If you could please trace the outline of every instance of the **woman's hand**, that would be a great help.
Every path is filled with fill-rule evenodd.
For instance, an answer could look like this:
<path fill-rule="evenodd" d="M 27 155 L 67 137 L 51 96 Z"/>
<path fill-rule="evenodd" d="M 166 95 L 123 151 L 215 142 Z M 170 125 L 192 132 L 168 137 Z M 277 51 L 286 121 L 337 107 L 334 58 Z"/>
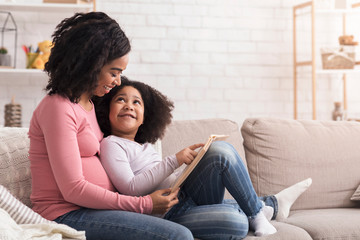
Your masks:
<path fill-rule="evenodd" d="M 194 150 L 200 147 L 204 146 L 204 144 L 202 143 L 199 144 L 195 144 L 188 147 L 182 150 L 176 154 L 176 157 L 178 161 L 180 167 L 183 163 L 184 163 L 188 165 L 189 164 L 193 161 L 196 156 L 198 152 Z"/>
<path fill-rule="evenodd" d="M 177 195 L 179 191 L 179 189 L 178 189 L 172 193 L 170 188 L 168 189 L 164 189 L 158 190 L 149 195 L 152 199 L 153 205 L 152 214 L 163 214 L 170 210 L 174 205 L 178 203 L 178 200 Z"/>

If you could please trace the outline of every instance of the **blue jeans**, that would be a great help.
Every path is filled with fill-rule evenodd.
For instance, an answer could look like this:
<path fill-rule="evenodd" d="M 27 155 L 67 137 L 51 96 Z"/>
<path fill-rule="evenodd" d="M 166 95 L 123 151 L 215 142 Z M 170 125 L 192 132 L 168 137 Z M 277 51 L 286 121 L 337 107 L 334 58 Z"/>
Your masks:
<path fill-rule="evenodd" d="M 225 142 L 214 142 L 203 158 L 185 182 L 179 193 L 179 202 L 165 215 L 164 219 L 136 213 L 114 210 L 96 210 L 84 208 L 70 212 L 61 216 L 54 221 L 65 224 L 78 230 L 85 230 L 87 240 L 138 239 L 193 239 L 192 233 L 195 237 L 202 239 L 242 239 L 247 235 L 249 227 L 248 218 L 257 214 L 262 207 L 261 200 L 274 208 L 274 219 L 277 212 L 277 199 L 273 196 L 260 198 L 256 195 L 247 171 L 239 155 L 231 145 Z M 231 193 L 235 200 L 223 200 L 225 188 Z"/>
<path fill-rule="evenodd" d="M 183 240 L 193 240 L 193 237 L 191 233 L 186 227 L 170 221 L 156 217 L 138 213 L 115 210 L 100 210 L 81 208 L 81 209 L 69 212 L 55 219 L 55 222 L 65 224 L 75 229 L 86 231 L 86 240 L 129 240 L 134 239 L 148 240 L 159 239 L 166 240 L 170 239 Z"/>
<path fill-rule="evenodd" d="M 213 143 L 208 151 L 198 165 L 190 175 L 182 187 L 179 194 L 179 203 L 172 208 L 165 216 L 165 219 L 175 222 L 187 227 L 193 233 L 194 237 L 202 239 L 242 239 L 247 235 L 249 227 L 248 218 L 256 215 L 262 208 L 261 199 L 268 205 L 274 208 L 274 219 L 277 213 L 277 201 L 275 197 L 271 196 L 259 198 L 254 189 L 247 171 L 240 157 L 235 149 L 228 143 L 219 141 Z M 224 195 L 225 187 L 236 200 L 224 200 Z"/>

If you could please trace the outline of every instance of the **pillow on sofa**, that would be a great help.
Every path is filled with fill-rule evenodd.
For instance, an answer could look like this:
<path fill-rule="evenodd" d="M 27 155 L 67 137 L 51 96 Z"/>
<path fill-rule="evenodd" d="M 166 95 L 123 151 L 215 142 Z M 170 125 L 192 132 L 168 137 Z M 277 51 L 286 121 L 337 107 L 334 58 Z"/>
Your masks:
<path fill-rule="evenodd" d="M 30 142 L 28 136 L 28 128 L 8 127 L 2 127 L 0 130 L 0 184 L 7 188 L 11 194 L 18 198 L 21 202 L 30 207 L 31 207 L 30 195 L 31 193 L 31 180 L 30 163 L 28 159 L 28 153 Z"/>
<path fill-rule="evenodd" d="M 25 205 L 13 196 L 4 186 L 0 185 L 0 208 L 4 209 L 11 217 L 18 224 L 28 224 L 49 223 L 54 223 L 42 217 L 31 209 Z"/>
<path fill-rule="evenodd" d="M 358 207 L 358 203 L 349 200 L 354 193 L 354 186 L 359 186 L 360 152 L 358 145 L 360 141 L 360 123 L 353 121 L 324 121 L 263 118 L 254 118 L 243 121 L 242 132 L 249 172 L 255 189 L 260 196 L 276 193 L 293 184 L 309 177 L 313 178 L 313 185 L 292 205 L 292 210 L 322 208 Z"/>
<path fill-rule="evenodd" d="M 360 184 L 357 189 L 353 195 L 352 194 L 351 200 L 356 201 L 360 201 Z"/>

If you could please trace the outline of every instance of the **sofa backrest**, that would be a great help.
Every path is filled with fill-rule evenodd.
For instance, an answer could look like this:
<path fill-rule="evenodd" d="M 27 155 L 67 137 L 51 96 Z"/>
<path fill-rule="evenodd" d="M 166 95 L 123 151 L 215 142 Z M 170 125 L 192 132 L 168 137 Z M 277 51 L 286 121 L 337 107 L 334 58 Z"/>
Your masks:
<path fill-rule="evenodd" d="M 26 205 L 31 207 L 30 195 L 31 193 L 31 178 L 30 163 L 28 159 L 28 152 L 30 144 L 28 136 L 28 128 L 4 127 L 0 127 L 0 184 L 7 188 L 12 194 Z M 165 136 L 161 141 L 161 147 L 163 156 L 165 156 L 176 153 L 183 148 L 199 142 L 205 142 L 210 134 L 226 134 L 230 135 L 227 141 L 233 144 L 240 154 L 244 161 L 244 151 L 242 145 L 242 139 L 240 133 L 238 123 L 224 119 L 206 119 L 204 120 L 197 120 L 175 121 L 168 128 Z"/>
<path fill-rule="evenodd" d="M 249 172 L 255 189 L 259 195 L 274 194 L 295 183 L 310 177 L 314 180 L 312 185 L 293 205 L 292 209 L 332 208 L 343 207 L 355 207 L 357 203 L 351 201 L 350 199 L 360 182 L 360 123 L 356 122 L 344 121 L 339 122 L 329 121 L 294 120 L 263 118 L 245 119 L 241 129 Z"/>
<path fill-rule="evenodd" d="M 1 127 L 0 130 L 0 184 L 7 188 L 14 196 L 20 200 L 26 205 L 30 207 L 31 205 L 30 199 L 31 189 L 31 180 L 30 163 L 28 159 L 29 141 L 28 134 L 28 128 L 5 127 Z"/>
<path fill-rule="evenodd" d="M 242 144 L 243 141 L 240 133 L 240 129 L 237 123 L 233 121 L 226 119 L 215 118 L 215 119 L 187 120 L 180 120 L 174 121 L 170 124 L 166 130 L 165 137 L 161 140 L 162 146 L 162 153 L 163 157 L 171 155 L 176 153 L 184 148 L 196 143 L 204 143 L 208 138 L 211 134 L 220 134 L 229 135 L 226 141 L 232 144 L 241 156 L 246 165 L 244 150 Z"/>

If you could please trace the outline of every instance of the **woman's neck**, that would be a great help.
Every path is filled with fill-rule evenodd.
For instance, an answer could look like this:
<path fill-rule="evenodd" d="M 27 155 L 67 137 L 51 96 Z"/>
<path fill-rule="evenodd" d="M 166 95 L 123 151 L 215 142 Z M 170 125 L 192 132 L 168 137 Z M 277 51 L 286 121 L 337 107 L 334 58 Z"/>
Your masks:
<path fill-rule="evenodd" d="M 80 96 L 79 104 L 87 111 L 91 111 L 93 107 L 92 102 L 91 104 L 91 99 L 90 94 L 86 93 L 85 93 Z"/>

